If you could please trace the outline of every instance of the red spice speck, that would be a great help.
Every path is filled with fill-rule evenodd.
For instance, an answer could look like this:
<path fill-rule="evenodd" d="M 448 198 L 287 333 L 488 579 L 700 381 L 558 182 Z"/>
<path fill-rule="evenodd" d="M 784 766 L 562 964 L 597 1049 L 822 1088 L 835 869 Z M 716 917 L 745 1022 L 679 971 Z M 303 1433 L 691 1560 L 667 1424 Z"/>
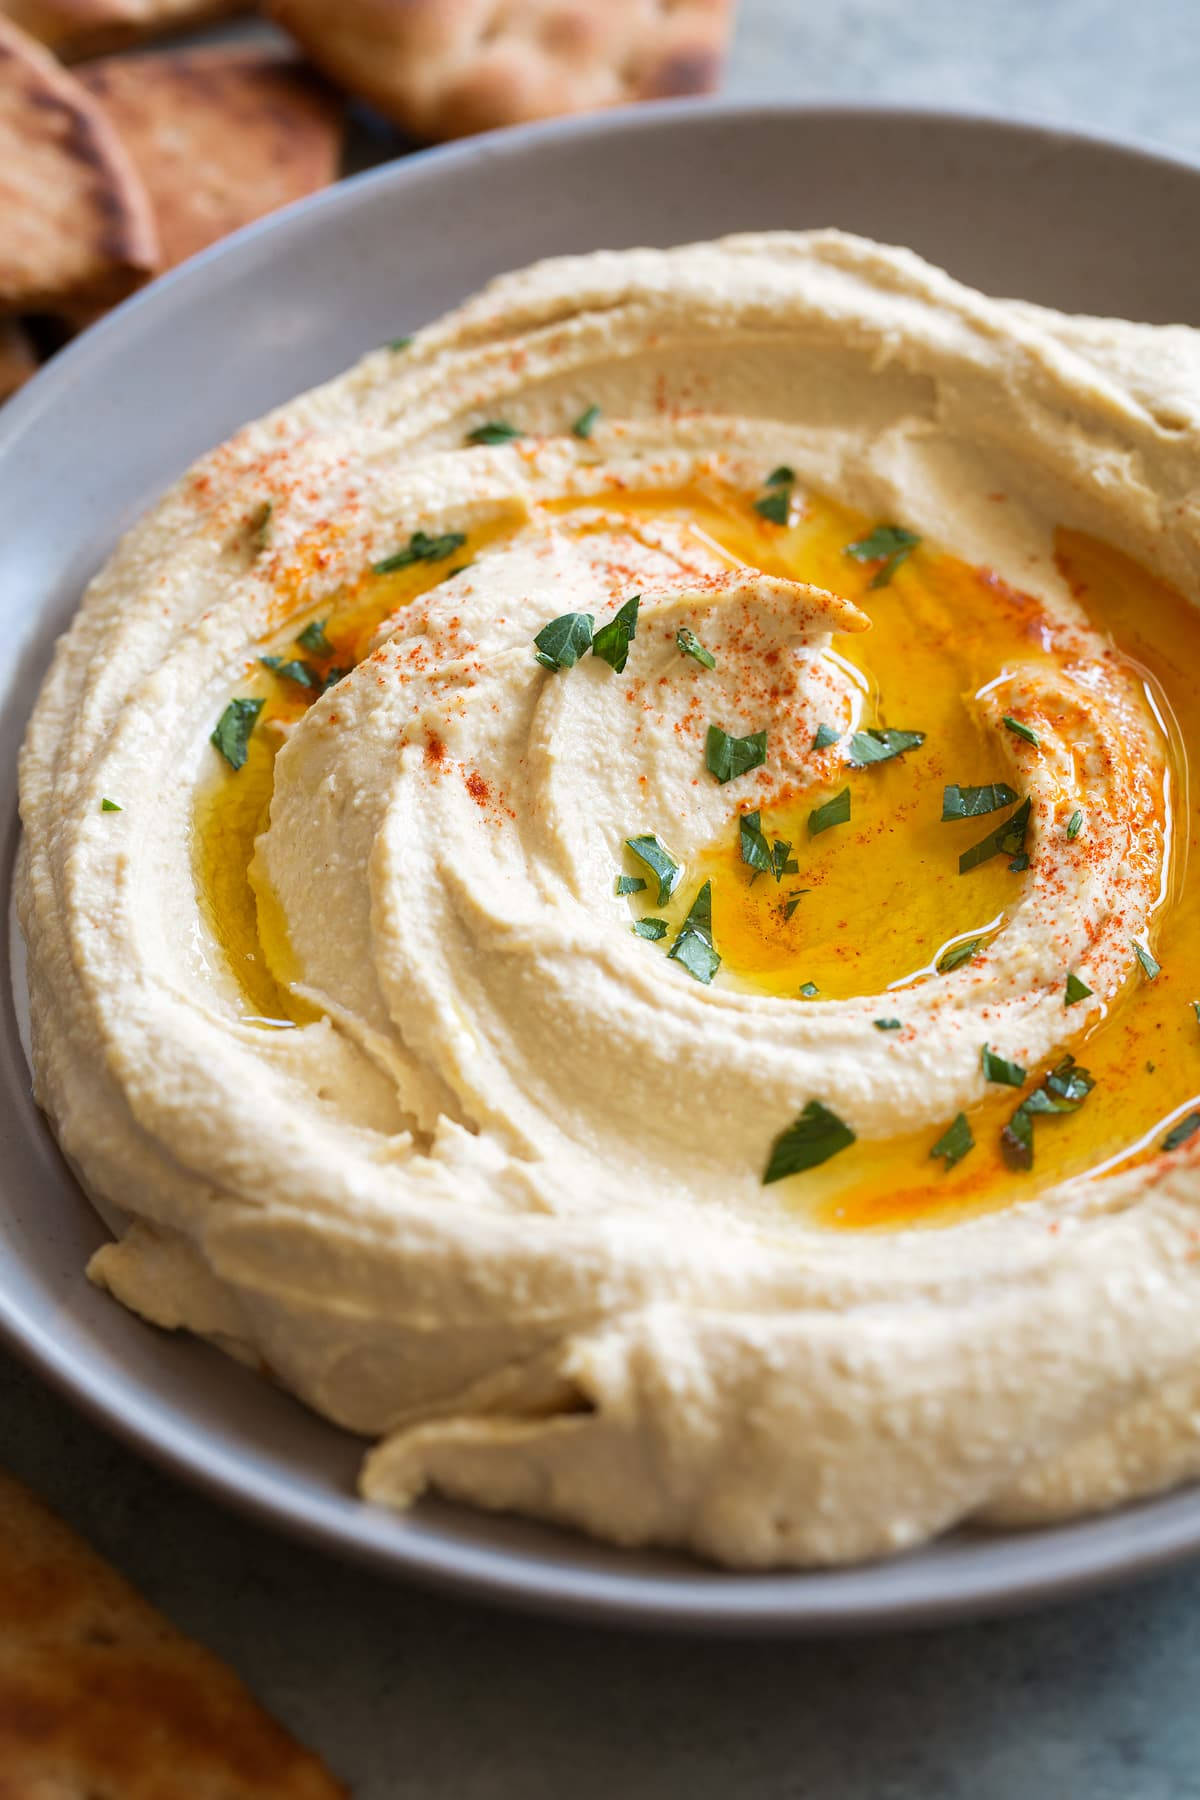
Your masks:
<path fill-rule="evenodd" d="M 476 803 L 482 807 L 487 805 L 490 799 L 490 788 L 488 783 L 478 771 L 469 771 L 465 778 L 467 790 Z"/>
<path fill-rule="evenodd" d="M 426 745 L 424 755 L 424 761 L 427 766 L 438 766 L 444 762 L 446 754 L 444 742 L 438 736 L 431 736 Z"/>

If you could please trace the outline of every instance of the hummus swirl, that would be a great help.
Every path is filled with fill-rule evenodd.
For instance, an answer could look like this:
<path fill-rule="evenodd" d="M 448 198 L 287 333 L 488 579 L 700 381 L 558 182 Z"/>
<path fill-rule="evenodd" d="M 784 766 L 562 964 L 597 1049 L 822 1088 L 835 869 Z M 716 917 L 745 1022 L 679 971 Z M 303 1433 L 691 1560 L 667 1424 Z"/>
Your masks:
<path fill-rule="evenodd" d="M 23 749 L 19 910 L 29 949 L 37 1097 L 114 1231 L 90 1272 L 148 1319 L 202 1333 L 374 1444 L 361 1475 L 366 1498 L 401 1507 L 426 1490 L 570 1523 L 620 1543 L 678 1545 L 739 1566 L 842 1561 L 912 1545 L 960 1520 L 1037 1520 L 1104 1506 L 1200 1473 L 1200 1188 L 1191 1147 L 1157 1153 L 1200 1073 L 1146 1101 L 1136 1004 L 1185 1009 L 1200 940 L 1165 951 L 1189 833 L 1186 753 L 1167 693 L 1095 610 L 1107 581 L 1131 612 L 1190 620 L 1200 536 L 1200 339 L 1188 332 L 1066 318 L 973 294 L 911 255 L 829 232 L 561 260 L 501 280 L 453 315 L 241 433 L 187 474 L 121 544 L 57 651 Z M 1076 1056 L 1107 1072 L 1079 1120 L 1117 1109 L 1092 1154 L 1060 1097 Z M 813 1116 L 839 1139 L 777 1182 L 779 1143 Z M 582 654 L 536 658 L 535 638 L 572 613 Z M 1021 1100 L 1035 1165 L 1000 1130 Z M 209 738 L 231 700 L 244 709 L 220 757 Z M 999 830 L 975 877 L 957 859 Z M 637 599 L 635 636 L 601 636 Z"/>

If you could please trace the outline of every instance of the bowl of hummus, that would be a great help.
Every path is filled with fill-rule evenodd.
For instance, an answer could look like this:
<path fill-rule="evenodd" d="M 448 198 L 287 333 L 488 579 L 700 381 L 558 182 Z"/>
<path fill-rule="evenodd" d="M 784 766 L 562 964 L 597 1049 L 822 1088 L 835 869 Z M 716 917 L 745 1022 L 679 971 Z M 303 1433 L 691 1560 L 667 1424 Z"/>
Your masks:
<path fill-rule="evenodd" d="M 160 1349 L 179 1347 L 289 1408 L 331 1449 L 345 1513 L 398 1541 L 439 1507 L 485 1536 L 492 1519 L 633 1579 L 658 1556 L 698 1588 L 859 1581 L 973 1544 L 992 1559 L 1128 1520 L 1133 1503 L 1182 1506 L 1200 1469 L 1200 903 L 1187 857 L 1198 830 L 1189 772 L 1200 749 L 1200 333 L 1022 299 L 999 299 L 850 219 L 528 259 L 207 448 L 111 538 L 38 685 L 22 746 L 14 898 L 26 959 L 34 1094 L 95 1212 L 87 1304 Z M 334 197 L 301 253 L 361 221 Z"/>

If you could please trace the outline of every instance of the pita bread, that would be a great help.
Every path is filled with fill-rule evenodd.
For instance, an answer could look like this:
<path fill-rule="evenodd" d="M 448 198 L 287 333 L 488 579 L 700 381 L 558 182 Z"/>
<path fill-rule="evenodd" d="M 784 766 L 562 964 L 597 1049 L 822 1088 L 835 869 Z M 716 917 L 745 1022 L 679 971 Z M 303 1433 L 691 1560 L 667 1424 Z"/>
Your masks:
<path fill-rule="evenodd" d="M 215 1657 L 181 1634 L 117 1573 L 19 1485 L 0 1475 L 0 1800 L 221 1800 L 345 1800 L 346 1790 L 260 1708 L 236 1676 Z"/>
<path fill-rule="evenodd" d="M 290 54 L 248 47 L 155 53 L 103 60 L 83 66 L 76 73 L 115 128 L 144 181 L 157 225 L 163 267 L 171 267 L 239 227 L 336 180 L 341 155 L 343 103 Z"/>
<path fill-rule="evenodd" d="M 267 10 L 294 35 L 319 67 L 420 138 L 448 138 L 513 123 L 644 99 L 707 92 L 716 84 L 731 21 L 733 0 L 602 0 L 412 0 L 268 0 Z"/>
<path fill-rule="evenodd" d="M 16 320 L 0 320 L 0 400 L 8 397 L 32 375 L 37 366 L 37 357 L 32 341 L 22 324 Z"/>
<path fill-rule="evenodd" d="M 5 0 L 0 11 L 66 61 L 102 54 L 168 31 L 181 29 L 247 10 L 247 0 Z"/>
<path fill-rule="evenodd" d="M 0 18 L 0 213 L 5 223 L 0 239 L 0 309 L 53 311 L 63 303 L 111 303 L 125 296 L 154 269 L 158 244 L 145 192 L 121 144 L 89 94 L 44 50 L 13 25 Z"/>

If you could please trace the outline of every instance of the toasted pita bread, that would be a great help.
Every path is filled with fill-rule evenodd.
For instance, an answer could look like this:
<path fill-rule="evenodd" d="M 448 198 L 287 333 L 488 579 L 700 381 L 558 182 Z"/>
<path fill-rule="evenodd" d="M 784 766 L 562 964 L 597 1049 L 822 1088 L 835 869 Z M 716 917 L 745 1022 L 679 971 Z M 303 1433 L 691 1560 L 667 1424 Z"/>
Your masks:
<path fill-rule="evenodd" d="M 30 377 L 37 367 L 37 357 L 32 341 L 22 324 L 16 320 L 0 320 L 0 399 L 8 397 Z"/>
<path fill-rule="evenodd" d="M 238 1678 L 215 1657 L 181 1634 L 116 1572 L 17 1483 L 0 1475 L 0 1800 L 271 1800 L 345 1800 L 346 1790 L 258 1706 Z"/>
<path fill-rule="evenodd" d="M 248 222 L 330 183 L 337 177 L 342 143 L 343 103 L 291 54 L 248 47 L 154 53 L 103 60 L 82 66 L 76 73 L 117 131 L 141 175 L 151 201 L 165 267 L 172 266 Z"/>
<path fill-rule="evenodd" d="M 91 96 L 43 49 L 6 20 L 0 19 L 0 218 L 0 309 L 53 311 L 65 303 L 111 303 L 125 296 L 153 270 L 157 257 L 157 242 L 146 194 L 128 156 Z"/>
<path fill-rule="evenodd" d="M 246 0 L 4 0 L 0 10 L 31 35 L 54 50 L 61 59 L 68 61 L 107 53 L 170 31 L 179 30 L 249 9 Z"/>
<path fill-rule="evenodd" d="M 731 20 L 733 0 L 676 0 L 668 6 L 650 0 L 361 0 L 267 0 L 267 10 L 295 36 L 318 66 L 420 138 L 446 138 L 518 122 L 643 99 L 706 92 L 716 84 Z"/>

